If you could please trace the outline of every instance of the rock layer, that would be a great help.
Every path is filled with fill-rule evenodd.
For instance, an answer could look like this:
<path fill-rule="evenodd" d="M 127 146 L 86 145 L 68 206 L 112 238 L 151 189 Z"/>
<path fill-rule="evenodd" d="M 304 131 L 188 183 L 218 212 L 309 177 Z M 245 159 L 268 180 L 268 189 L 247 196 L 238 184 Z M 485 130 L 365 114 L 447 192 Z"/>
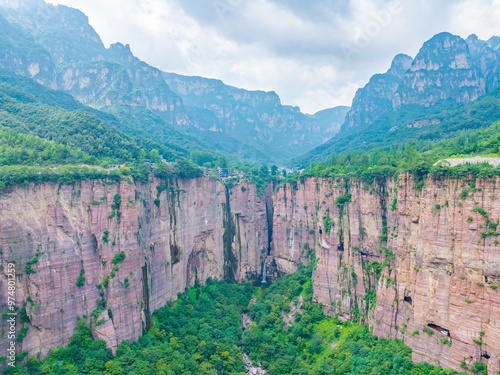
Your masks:
<path fill-rule="evenodd" d="M 401 175 L 398 181 L 390 180 L 369 184 L 355 181 L 308 179 L 301 183 L 284 185 L 274 196 L 274 215 L 272 253 L 277 272 L 292 272 L 307 256 L 308 249 L 314 248 L 319 260 L 313 277 L 314 299 L 324 305 L 326 313 L 337 314 L 344 319 L 356 319 L 373 327 L 374 334 L 391 338 L 399 338 L 412 348 L 414 360 L 459 369 L 462 360 L 468 365 L 481 360 L 487 363 L 490 374 L 499 371 L 500 351 L 500 293 L 495 289 L 500 280 L 500 249 L 498 233 L 494 229 L 500 217 L 500 207 L 497 202 L 499 179 L 468 181 L 455 180 L 427 181 L 422 191 L 414 189 L 415 184 L 409 175 Z M 348 193 L 352 202 L 342 206 L 342 200 Z M 334 223 L 328 231 L 330 219 Z"/>
<path fill-rule="evenodd" d="M 77 318 L 84 318 L 91 325 L 95 336 L 103 338 L 114 351 L 121 340 L 136 340 L 151 323 L 151 313 L 164 305 L 198 280 L 203 283 L 208 277 L 221 278 L 228 274 L 239 281 L 261 273 L 261 266 L 268 244 L 266 210 L 266 199 L 258 197 L 254 186 L 244 185 L 228 189 L 215 180 L 199 178 L 169 182 L 157 180 L 145 185 L 122 182 L 110 185 L 98 180 L 82 182 L 73 186 L 47 184 L 11 188 L 0 193 L 0 239 L 2 276 L 0 282 L 2 290 L 6 290 L 7 263 L 15 261 L 17 272 L 16 300 L 19 307 L 24 306 L 30 323 L 18 323 L 18 328 L 30 327 L 20 349 L 32 355 L 40 354 L 44 356 L 53 348 L 67 344 L 75 331 Z M 0 297 L 1 311 L 6 311 L 7 297 L 5 292 Z M 81 287 L 76 285 L 82 269 L 86 280 Z M 125 253 L 124 261 L 117 262 L 115 256 L 121 252 Z M 0 350 L 6 349 L 7 340 L 2 340 Z M 115 197 L 120 197 L 120 206 L 116 206 Z"/>
<path fill-rule="evenodd" d="M 209 277 L 230 277 L 239 281 L 260 276 L 265 258 L 269 278 L 295 271 L 299 263 L 309 261 L 315 253 L 318 261 L 313 277 L 314 300 L 324 305 L 325 313 L 371 325 L 375 335 L 401 339 L 412 348 L 414 360 L 459 369 L 462 360 L 469 365 L 482 359 L 492 374 L 500 369 L 500 292 L 496 289 L 500 282 L 499 236 L 496 228 L 500 215 L 496 189 L 500 179 L 456 180 L 426 180 L 423 190 L 418 190 L 410 175 L 404 174 L 397 179 L 386 179 L 369 183 L 354 180 L 309 178 L 280 186 L 273 194 L 271 185 L 260 199 L 253 185 L 241 184 L 230 188 L 206 178 L 167 181 L 153 180 L 143 185 L 123 181 L 114 185 L 98 180 L 81 182 L 72 186 L 48 184 L 9 188 L 0 193 L 0 239 L 2 275 L 0 287 L 6 290 L 7 263 L 15 260 L 17 271 L 17 304 L 24 307 L 30 320 L 17 326 L 29 328 L 20 349 L 45 356 L 51 348 L 67 344 L 75 330 L 78 316 L 87 320 L 96 337 L 102 337 L 113 350 L 121 340 L 136 340 L 151 324 L 151 313 L 164 305 L 198 280 L 202 283 Z M 0 296 L 0 306 L 6 311 L 6 293 Z M 82 286 L 76 285 L 83 268 L 85 280 Z M 123 251 L 126 257 L 121 262 L 115 257 Z"/>

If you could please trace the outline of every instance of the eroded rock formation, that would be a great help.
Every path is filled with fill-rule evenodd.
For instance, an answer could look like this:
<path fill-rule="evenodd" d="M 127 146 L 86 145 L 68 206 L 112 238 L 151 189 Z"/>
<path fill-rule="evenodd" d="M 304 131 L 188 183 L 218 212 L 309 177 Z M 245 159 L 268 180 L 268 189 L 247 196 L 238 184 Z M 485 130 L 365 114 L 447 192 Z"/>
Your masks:
<path fill-rule="evenodd" d="M 0 281 L 2 290 L 6 290 L 7 263 L 15 261 L 17 270 L 17 304 L 25 308 L 30 321 L 17 327 L 30 327 L 21 345 L 23 351 L 45 356 L 51 348 L 67 344 L 75 331 L 77 317 L 84 318 L 91 324 L 95 335 L 104 339 L 114 351 L 121 340 L 136 340 L 151 323 L 151 313 L 194 284 L 196 279 L 203 283 L 208 277 L 219 278 L 230 276 L 239 281 L 261 273 L 261 266 L 268 247 L 266 200 L 258 197 L 254 185 L 240 185 L 228 190 L 216 180 L 200 178 L 168 182 L 157 180 L 145 185 L 122 182 L 110 185 L 100 180 L 86 181 L 72 186 L 53 184 L 31 185 L 3 190 L 0 196 L 0 238 L 2 277 Z M 85 280 L 80 287 L 76 284 L 83 269 Z M 6 292 L 0 296 L 0 306 L 6 307 Z M 120 262 L 116 256 L 122 251 L 126 257 Z M 2 340 L 1 345 L 6 345 L 8 340 Z"/>
<path fill-rule="evenodd" d="M 319 261 L 313 277 L 314 299 L 323 304 L 328 313 L 337 314 L 346 319 L 356 319 L 372 326 L 375 335 L 403 339 L 413 350 L 413 360 L 459 369 L 462 360 L 469 364 L 482 360 L 487 363 L 490 374 L 499 371 L 500 351 L 500 294 L 496 288 L 500 280 L 500 239 L 495 229 L 500 217 L 498 194 L 499 179 L 467 181 L 457 180 L 426 181 L 423 191 L 414 189 L 415 183 L 409 175 L 401 175 L 398 181 L 390 180 L 369 184 L 342 180 L 308 179 L 296 185 L 284 185 L 274 196 L 274 217 L 272 253 L 277 272 L 292 272 L 307 256 L 309 249 L 314 248 Z"/>
<path fill-rule="evenodd" d="M 300 262 L 307 262 L 315 254 L 318 261 L 313 277 L 314 300 L 323 304 L 327 313 L 371 325 L 376 335 L 403 339 L 413 350 L 413 359 L 458 369 L 462 360 L 469 364 L 482 359 L 491 373 L 499 371 L 500 353 L 500 252 L 499 237 L 496 227 L 500 218 L 497 189 L 500 179 L 474 180 L 427 180 L 420 191 L 410 176 L 403 174 L 398 178 L 367 183 L 353 180 L 309 178 L 282 186 L 273 193 L 270 186 L 262 198 L 258 197 L 254 186 L 243 184 L 228 188 L 211 179 L 176 180 L 168 182 L 156 180 L 144 185 L 124 181 L 110 185 L 102 181 L 86 181 L 71 186 L 48 184 L 9 188 L 0 193 L 0 241 L 2 268 L 1 287 L 5 290 L 7 261 L 15 261 L 17 266 L 17 302 L 24 307 L 29 320 L 18 327 L 30 327 L 21 349 L 44 356 L 51 348 L 67 344 L 75 330 L 77 317 L 83 317 L 91 324 L 95 336 L 104 338 L 114 350 L 120 341 L 137 339 L 151 324 L 150 314 L 198 280 L 203 283 L 208 277 L 230 277 L 239 281 L 260 275 L 265 257 L 269 278 L 294 271 Z M 83 268 L 85 280 L 82 286 L 76 285 Z M 7 307 L 4 293 L 0 298 L 0 306 Z M 122 252 L 126 255 L 121 262 L 115 257 Z"/>

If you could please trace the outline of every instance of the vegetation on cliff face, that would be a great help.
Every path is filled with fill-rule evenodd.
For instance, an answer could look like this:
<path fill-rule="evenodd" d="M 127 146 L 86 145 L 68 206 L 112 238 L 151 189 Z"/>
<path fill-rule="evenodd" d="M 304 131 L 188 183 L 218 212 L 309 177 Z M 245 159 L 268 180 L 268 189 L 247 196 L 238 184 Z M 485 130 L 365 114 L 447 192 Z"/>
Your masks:
<path fill-rule="evenodd" d="M 160 374 L 171 375 L 175 374 L 242 375 L 246 373 L 242 356 L 242 351 L 249 355 L 254 364 L 260 364 L 270 375 L 301 374 L 385 374 L 450 375 L 458 373 L 424 364 L 414 364 L 411 360 L 411 350 L 399 340 L 389 340 L 373 336 L 367 327 L 324 316 L 320 305 L 312 302 L 312 278 L 313 264 L 301 267 L 295 274 L 282 277 L 265 290 L 253 287 L 248 283 L 239 285 L 229 281 L 215 282 L 209 279 L 204 287 L 197 282 L 194 287 L 179 295 L 177 300 L 154 313 L 155 326 L 137 342 L 121 342 L 114 357 L 102 339 L 92 340 L 91 331 L 83 319 L 78 322 L 78 329 L 68 346 L 54 350 L 49 357 L 40 362 L 33 357 L 17 368 L 7 370 L 6 374 L 103 374 L 107 375 L 130 374 Z M 241 314 L 247 314 L 253 322 L 243 331 Z M 284 315 L 294 314 L 294 319 L 285 322 Z"/>
<path fill-rule="evenodd" d="M 255 304 L 250 305 L 250 317 L 252 321 L 252 327 L 244 332 L 242 342 L 244 350 L 254 362 L 261 363 L 270 375 L 301 374 L 337 374 L 418 374 L 439 375 L 458 374 L 452 370 L 446 370 L 425 364 L 414 364 L 411 360 L 411 350 L 400 340 L 389 340 L 373 336 L 367 327 L 348 322 L 341 323 L 337 318 L 331 318 L 324 315 L 320 305 L 312 302 L 313 289 L 311 280 L 313 265 L 303 266 L 294 274 L 280 278 L 259 296 Z M 288 328 L 283 316 L 295 312 L 295 322 Z M 302 313 L 298 312 L 299 305 Z"/>

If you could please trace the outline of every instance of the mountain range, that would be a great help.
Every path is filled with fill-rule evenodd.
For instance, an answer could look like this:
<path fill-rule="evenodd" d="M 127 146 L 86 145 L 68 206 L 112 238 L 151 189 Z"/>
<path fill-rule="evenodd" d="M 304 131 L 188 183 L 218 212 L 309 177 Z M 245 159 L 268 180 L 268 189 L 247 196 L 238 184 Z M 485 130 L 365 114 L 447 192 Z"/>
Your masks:
<path fill-rule="evenodd" d="M 449 138 L 467 131 L 488 126 L 500 119 L 498 111 L 500 77 L 499 36 L 483 41 L 473 34 L 466 39 L 444 32 L 425 42 L 415 58 L 402 54 L 397 55 L 386 72 L 374 75 L 365 86 L 358 90 L 350 107 L 342 106 L 323 110 L 313 115 L 303 114 L 298 107 L 283 105 L 276 92 L 250 91 L 230 86 L 219 80 L 164 72 L 135 57 L 128 44 L 115 43 L 106 48 L 84 14 L 78 10 L 64 6 L 47 4 L 42 0 L 0 0 L 0 67 L 11 73 L 33 80 L 49 89 L 68 94 L 102 121 L 146 151 L 157 149 L 169 160 L 189 156 L 190 152 L 197 150 L 258 162 L 305 167 L 313 161 L 326 161 L 332 154 L 367 151 L 376 148 L 396 147 L 406 143 L 427 143 Z M 1 74 L 8 85 L 13 86 L 7 74 Z"/>
<path fill-rule="evenodd" d="M 146 137 L 152 133 L 157 139 L 189 150 L 200 149 L 271 163 L 283 163 L 325 142 L 338 131 L 348 108 L 340 107 L 329 112 L 311 116 L 301 113 L 299 108 L 283 105 L 275 92 L 249 91 L 229 86 L 218 80 L 178 75 L 161 71 L 134 56 L 128 45 L 117 43 L 106 49 L 99 36 L 89 24 L 88 19 L 82 12 L 65 6 L 48 4 L 41 0 L 24 0 L 20 1 L 0 0 L 0 31 L 2 38 L 0 66 L 12 72 L 35 80 L 44 86 L 70 94 L 81 103 L 113 115 L 117 127 L 123 132 Z"/>
<path fill-rule="evenodd" d="M 392 147 L 406 143 L 431 142 L 452 137 L 462 132 L 488 126 L 500 119 L 498 93 L 500 71 L 499 38 L 494 36 L 487 41 L 482 41 L 474 34 L 465 39 L 445 32 L 436 35 L 424 44 L 414 59 L 405 55 L 397 55 L 386 73 L 374 75 L 366 85 L 357 91 L 345 120 L 337 134 L 326 143 L 292 161 L 293 166 L 306 166 L 312 161 L 325 161 L 332 154 Z"/>

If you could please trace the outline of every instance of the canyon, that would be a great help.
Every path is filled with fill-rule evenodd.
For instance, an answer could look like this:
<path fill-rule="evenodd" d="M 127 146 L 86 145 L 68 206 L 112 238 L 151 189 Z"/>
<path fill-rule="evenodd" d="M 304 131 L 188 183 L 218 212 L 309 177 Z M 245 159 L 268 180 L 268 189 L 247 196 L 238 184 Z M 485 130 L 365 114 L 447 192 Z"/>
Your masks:
<path fill-rule="evenodd" d="M 162 180 L 151 177 L 147 185 L 124 179 L 120 181 L 86 180 L 70 185 L 47 183 L 8 187 L 0 192 L 1 288 L 6 291 L 8 263 L 16 263 L 16 299 L 23 321 L 17 329 L 29 327 L 19 349 L 44 358 L 52 348 L 68 344 L 75 330 L 78 318 L 86 319 L 95 337 L 103 338 L 114 352 L 121 340 L 136 340 L 153 325 L 151 315 L 197 281 L 204 284 L 208 278 L 230 278 L 239 282 L 251 279 L 260 280 L 265 261 L 268 280 L 290 273 L 316 256 L 317 262 L 312 281 L 315 301 L 322 304 L 327 314 L 369 325 L 377 336 L 401 339 L 413 349 L 413 360 L 458 369 L 463 360 L 467 365 L 483 360 L 492 374 L 500 369 L 500 294 L 496 289 L 500 281 L 500 257 L 496 228 L 500 215 L 496 188 L 500 185 L 500 178 L 469 180 L 427 178 L 423 187 L 408 174 L 366 182 L 352 179 L 303 178 L 277 186 L 269 185 L 260 198 L 255 186 L 244 182 L 231 186 L 206 178 Z M 6 312 L 7 294 L 0 295 L 0 304 Z M 0 350 L 6 350 L 6 339 L 2 341 Z"/>

